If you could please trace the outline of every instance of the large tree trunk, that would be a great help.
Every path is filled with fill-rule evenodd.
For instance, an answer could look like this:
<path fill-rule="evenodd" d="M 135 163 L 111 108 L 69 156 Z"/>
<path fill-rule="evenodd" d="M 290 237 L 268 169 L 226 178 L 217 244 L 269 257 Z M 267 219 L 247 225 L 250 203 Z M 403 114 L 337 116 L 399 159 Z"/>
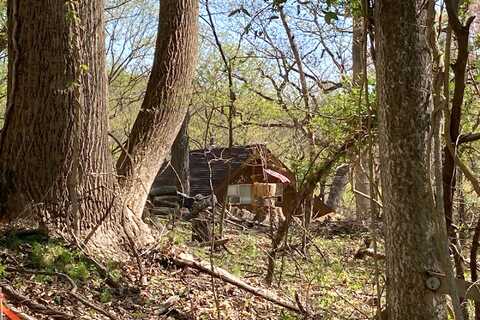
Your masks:
<path fill-rule="evenodd" d="M 425 271 L 438 269 L 435 245 L 434 208 L 428 172 L 426 140 L 428 129 L 428 111 L 430 104 L 431 81 L 429 71 L 430 57 L 425 36 L 426 9 L 421 0 L 390 1 L 385 0 L 376 2 L 377 50 L 377 82 L 380 124 L 380 154 L 386 233 L 386 255 L 387 301 L 389 319 L 437 319 L 435 304 L 437 297 L 425 287 Z"/>
<path fill-rule="evenodd" d="M 141 217 L 148 193 L 156 175 L 169 151 L 186 115 L 191 94 L 191 84 L 195 70 L 197 51 L 197 38 L 198 0 L 162 0 L 160 9 L 161 15 L 158 28 L 159 34 L 157 38 L 155 58 L 145 97 L 139 114 L 135 122 L 125 148 L 117 163 L 118 173 L 122 176 L 121 183 L 128 195 L 127 204 L 137 216 Z"/>
<path fill-rule="evenodd" d="M 107 142 L 107 93 L 105 73 L 103 0 L 75 2 L 52 1 L 48 3 L 35 1 L 10 1 L 8 3 L 9 37 L 8 109 L 0 144 L 0 169 L 3 179 L 1 187 L 1 216 L 16 219 L 19 215 L 34 216 L 48 225 L 67 227 L 66 232 L 85 237 L 96 226 L 110 210 L 115 198 L 116 182 L 112 172 L 112 164 Z M 117 224 L 120 215 L 110 215 L 105 219 L 110 223 Z"/>
<path fill-rule="evenodd" d="M 106 99 L 107 95 L 105 68 L 103 0 L 63 1 L 21 1 L 8 0 L 9 34 L 9 58 L 8 109 L 0 140 L 0 217 L 10 219 L 29 216 L 71 239 L 108 254 L 114 254 L 127 237 L 146 241 L 150 240 L 148 229 L 128 200 L 137 195 L 137 203 L 145 199 L 119 184 L 114 171 L 107 139 L 108 124 Z M 160 26 L 152 75 L 146 94 L 146 101 L 138 121 L 143 121 L 143 133 L 136 125 L 129 146 L 132 158 L 142 163 L 139 150 L 147 154 L 169 148 L 185 113 L 171 108 L 179 107 L 162 93 L 173 91 L 178 96 L 187 86 L 194 68 L 193 62 L 185 59 L 195 56 L 198 3 L 193 0 L 162 0 Z M 129 160 L 120 168 L 121 174 L 129 173 Z M 146 122 L 145 112 L 158 121 Z M 184 78 L 182 84 L 166 80 Z M 164 153 L 157 152 L 159 164 L 163 159 Z M 153 135 L 151 131 L 161 131 L 163 136 Z M 164 120 L 166 130 L 158 130 Z M 167 122 L 176 117 L 180 120 L 176 123 Z M 146 178 L 145 184 L 150 187 Z"/>

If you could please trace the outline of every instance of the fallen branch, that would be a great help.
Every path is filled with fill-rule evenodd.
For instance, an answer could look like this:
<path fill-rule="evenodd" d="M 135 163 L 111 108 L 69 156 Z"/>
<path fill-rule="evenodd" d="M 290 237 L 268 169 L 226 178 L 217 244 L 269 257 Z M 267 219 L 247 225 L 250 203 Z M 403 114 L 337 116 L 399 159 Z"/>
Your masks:
<path fill-rule="evenodd" d="M 120 282 L 124 283 L 127 281 L 123 277 L 118 280 L 113 278 L 106 266 L 105 266 L 94 258 L 86 249 L 76 237 L 72 232 L 72 235 L 75 240 L 75 245 L 77 249 L 81 251 L 87 261 L 95 265 L 98 273 L 103 277 L 107 285 L 118 291 L 126 291 L 131 288 L 128 286 L 125 288 L 120 285 Z M 64 238 L 65 242 L 70 242 Z"/>
<path fill-rule="evenodd" d="M 354 193 L 359 195 L 366 199 L 367 199 L 374 202 L 374 203 L 378 205 L 379 208 L 383 208 L 382 202 L 381 204 L 378 200 L 377 200 L 362 192 L 356 189 L 353 189 L 353 191 Z"/>
<path fill-rule="evenodd" d="M 225 222 L 230 224 L 241 229 L 243 231 L 244 231 L 248 228 L 243 225 L 238 223 L 237 223 L 232 220 L 228 218 L 227 219 L 226 217 Z"/>
<path fill-rule="evenodd" d="M 119 281 L 114 279 L 111 274 L 105 266 L 94 258 L 87 254 L 88 253 L 82 250 L 83 253 L 85 257 L 88 261 L 96 266 L 97 271 L 105 280 L 106 284 L 115 289 L 120 290 L 125 289 L 120 285 Z M 126 282 L 125 279 L 122 278 L 122 282 Z"/>
<path fill-rule="evenodd" d="M 171 258 L 176 265 L 183 267 L 188 267 L 202 272 L 226 282 L 266 300 L 299 314 L 305 315 L 304 308 L 301 308 L 291 303 L 280 298 L 268 290 L 262 288 L 254 287 L 223 269 L 218 267 L 213 266 L 213 268 L 209 262 L 195 260 L 193 256 L 189 254 L 183 253 L 179 255 Z"/>

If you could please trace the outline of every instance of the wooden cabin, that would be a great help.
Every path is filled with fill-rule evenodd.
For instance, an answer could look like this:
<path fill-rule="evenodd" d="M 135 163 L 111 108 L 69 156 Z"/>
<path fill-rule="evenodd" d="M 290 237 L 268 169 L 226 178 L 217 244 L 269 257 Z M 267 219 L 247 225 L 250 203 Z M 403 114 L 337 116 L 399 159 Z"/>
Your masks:
<path fill-rule="evenodd" d="M 282 206 L 286 198 L 295 194 L 295 177 L 285 164 L 281 161 L 263 144 L 253 144 L 255 145 L 236 146 L 231 149 L 225 147 L 195 150 L 190 151 L 189 157 L 190 169 L 190 195 L 194 196 L 199 194 L 206 196 L 214 193 L 217 197 L 218 201 L 222 203 L 227 199 L 229 204 L 249 209 L 253 206 L 264 205 L 259 200 L 257 195 L 259 192 L 264 194 L 263 198 L 269 198 L 268 206 Z M 157 176 L 152 187 L 165 186 L 175 173 L 167 168 Z M 266 188 L 268 192 L 273 194 L 264 195 Z"/>

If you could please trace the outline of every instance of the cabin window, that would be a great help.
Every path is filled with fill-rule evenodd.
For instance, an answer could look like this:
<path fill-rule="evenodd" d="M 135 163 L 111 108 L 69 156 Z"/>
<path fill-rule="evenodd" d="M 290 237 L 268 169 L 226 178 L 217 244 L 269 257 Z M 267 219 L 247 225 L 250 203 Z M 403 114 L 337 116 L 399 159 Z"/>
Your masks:
<path fill-rule="evenodd" d="M 250 184 L 237 184 L 235 185 L 229 185 L 228 187 L 228 191 L 227 195 L 228 201 L 231 204 L 251 204 L 252 202 L 252 185 Z"/>

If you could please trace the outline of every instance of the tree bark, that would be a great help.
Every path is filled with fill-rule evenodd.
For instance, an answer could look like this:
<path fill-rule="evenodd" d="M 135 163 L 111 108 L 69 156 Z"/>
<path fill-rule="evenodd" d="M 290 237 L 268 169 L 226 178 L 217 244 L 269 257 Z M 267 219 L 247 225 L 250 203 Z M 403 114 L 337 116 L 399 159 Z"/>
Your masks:
<path fill-rule="evenodd" d="M 442 149 L 443 144 L 442 137 L 442 121 L 444 100 L 442 96 L 442 85 L 444 82 L 444 68 L 437 42 L 437 34 L 435 24 L 436 19 L 435 0 L 429 0 L 427 3 L 427 40 L 430 48 L 432 59 L 431 73 L 432 79 L 432 104 L 431 125 L 427 150 L 430 156 L 431 171 L 430 174 L 433 185 L 432 189 L 434 195 L 433 200 L 434 200 L 438 234 L 438 239 L 436 242 L 440 261 L 446 275 L 446 279 L 449 285 L 452 304 L 456 319 L 468 319 L 468 314 L 467 305 L 459 297 L 455 282 L 456 281 L 452 263 L 450 257 L 449 242 L 445 217 L 443 198 Z M 439 319 L 447 319 L 448 317 L 446 310 L 446 297 L 441 297 L 437 306 Z M 463 277 L 463 271 L 457 267 L 457 276 Z M 449 36 L 449 31 L 447 31 L 447 36 L 446 47 L 450 45 Z M 445 53 L 445 61 L 449 61 L 449 49 Z"/>
<path fill-rule="evenodd" d="M 368 156 L 365 151 L 359 149 L 359 151 L 353 165 L 353 175 L 355 191 L 356 190 L 367 196 L 360 195 L 362 194 L 355 193 L 356 217 L 359 221 L 365 221 L 365 224 L 369 216 L 370 208 L 370 199 L 368 198 L 370 195 L 370 184 L 367 173 L 368 167 Z"/>
<path fill-rule="evenodd" d="M 86 246 L 112 256 L 118 255 L 118 249 L 132 238 L 141 244 L 151 240 L 149 228 L 140 220 L 147 194 L 131 188 L 139 179 L 148 189 L 181 124 L 187 108 L 181 108 L 190 83 L 195 62 L 198 3 L 194 0 L 166 0 L 161 2 L 161 18 L 153 69 L 142 110 L 135 125 L 128 144 L 128 157 L 124 154 L 119 162 L 119 171 L 122 176 L 120 184 L 114 171 L 108 143 L 107 84 L 105 73 L 104 27 L 104 0 L 58 1 L 22 1 L 8 0 L 9 53 L 7 114 L 0 138 L 0 219 L 16 219 L 22 216 L 32 217 L 50 229 Z"/>
<path fill-rule="evenodd" d="M 365 61 L 364 60 L 364 49 L 365 45 L 364 38 L 364 34 L 363 17 L 359 16 L 353 16 L 353 27 L 352 50 L 352 83 L 354 88 L 361 90 L 363 83 L 363 73 Z"/>
<path fill-rule="evenodd" d="M 425 287 L 425 271 L 438 269 L 438 265 L 434 243 L 434 207 L 428 172 L 426 137 L 428 131 L 431 82 L 428 70 L 431 63 L 424 26 L 426 22 L 426 9 L 419 0 L 393 1 L 383 0 L 376 3 L 377 86 L 380 122 L 380 154 L 386 233 L 386 256 L 387 302 L 390 319 L 438 319 L 435 306 L 438 297 Z"/>
<path fill-rule="evenodd" d="M 454 88 L 451 111 L 449 108 L 449 70 L 446 66 L 445 90 L 447 117 L 449 117 L 445 135 L 448 136 L 447 145 L 444 149 L 445 158 L 443 169 L 444 207 L 448 235 L 451 243 L 456 249 L 454 253 L 454 257 L 457 277 L 464 280 L 465 278 L 462 258 L 458 252 L 461 251 L 461 244 L 458 238 L 453 222 L 453 201 L 456 185 L 456 163 L 454 155 L 460 135 L 462 111 L 466 82 L 466 71 L 468 62 L 469 50 L 468 46 L 469 42 L 470 26 L 473 21 L 474 17 L 468 18 L 464 26 L 460 21 L 458 15 L 458 1 L 448 0 L 445 2 L 448 16 L 449 28 L 449 38 L 447 42 L 450 45 L 451 37 L 451 30 L 455 34 L 457 45 L 457 58 L 453 65 L 454 77 Z M 475 301 L 475 318 L 480 320 L 480 304 Z M 475 241 L 477 236 L 477 232 L 475 232 L 472 246 L 472 250 L 475 246 Z M 472 271 L 472 278 L 476 277 L 476 272 Z M 450 51 L 450 47 L 445 50 Z M 449 146 L 453 149 L 449 151 Z"/>
<path fill-rule="evenodd" d="M 107 91 L 105 75 L 103 0 L 74 2 L 52 1 L 47 2 L 27 1 L 22 2 L 10 0 L 8 4 L 9 37 L 8 108 L 0 142 L 0 172 L 3 178 L 0 188 L 2 196 L 0 214 L 4 217 L 35 216 L 47 225 L 68 226 L 76 236 L 85 235 L 107 215 L 109 223 L 117 223 L 120 216 L 110 215 L 116 190 L 107 138 L 108 123 L 107 114 Z"/>
<path fill-rule="evenodd" d="M 444 133 L 449 135 L 450 139 L 453 143 L 454 150 L 456 150 L 456 144 L 460 136 L 460 129 L 462 113 L 462 108 L 465 89 L 466 71 L 469 51 L 468 47 L 469 35 L 469 29 L 473 19 L 469 18 L 465 26 L 460 23 L 457 13 L 458 9 L 458 4 L 454 1 L 447 1 L 446 3 L 449 19 L 450 33 L 446 35 L 450 37 L 453 29 L 458 44 L 457 61 L 453 64 L 454 78 L 455 83 L 449 122 L 450 124 L 449 132 Z M 453 225 L 453 202 L 456 185 L 456 167 L 454 157 L 445 146 L 444 151 L 445 158 L 443 166 L 443 170 L 444 208 L 448 234 L 452 245 L 456 246 L 458 250 L 461 250 L 456 231 Z M 461 278 L 465 279 L 462 260 L 458 253 L 454 253 L 457 276 Z M 445 82 L 446 104 L 449 109 L 449 70 L 447 67 Z M 450 40 L 446 42 L 450 45 Z M 447 48 L 448 52 L 451 49 Z"/>
<path fill-rule="evenodd" d="M 364 49 L 366 48 L 365 43 L 366 38 L 364 35 L 364 18 L 361 16 L 353 16 L 352 59 L 352 88 L 358 92 L 355 93 L 362 97 L 363 82 L 365 66 L 365 56 Z M 355 189 L 359 191 L 365 195 L 369 196 L 370 192 L 369 180 L 367 175 L 368 169 L 368 159 L 367 152 L 360 148 L 355 158 L 353 168 L 353 177 Z M 356 214 L 357 220 L 366 220 L 367 217 L 370 210 L 370 199 L 355 192 Z M 360 98 L 358 103 L 361 103 Z"/>
<path fill-rule="evenodd" d="M 343 194 L 345 190 L 345 187 L 348 181 L 348 176 L 349 166 L 348 164 L 344 164 L 340 166 L 335 170 L 335 175 L 332 182 L 327 200 L 326 205 L 334 210 L 337 209 L 341 201 Z"/>
<path fill-rule="evenodd" d="M 121 177 L 120 182 L 127 196 L 127 206 L 133 211 L 135 215 L 141 217 L 150 187 L 168 152 L 180 128 L 188 109 L 188 103 L 192 94 L 191 85 L 195 69 L 197 53 L 198 15 L 198 0 L 162 0 L 160 7 L 161 14 L 159 23 L 155 57 L 144 101 L 125 146 L 124 150 L 117 163 L 117 171 Z"/>

